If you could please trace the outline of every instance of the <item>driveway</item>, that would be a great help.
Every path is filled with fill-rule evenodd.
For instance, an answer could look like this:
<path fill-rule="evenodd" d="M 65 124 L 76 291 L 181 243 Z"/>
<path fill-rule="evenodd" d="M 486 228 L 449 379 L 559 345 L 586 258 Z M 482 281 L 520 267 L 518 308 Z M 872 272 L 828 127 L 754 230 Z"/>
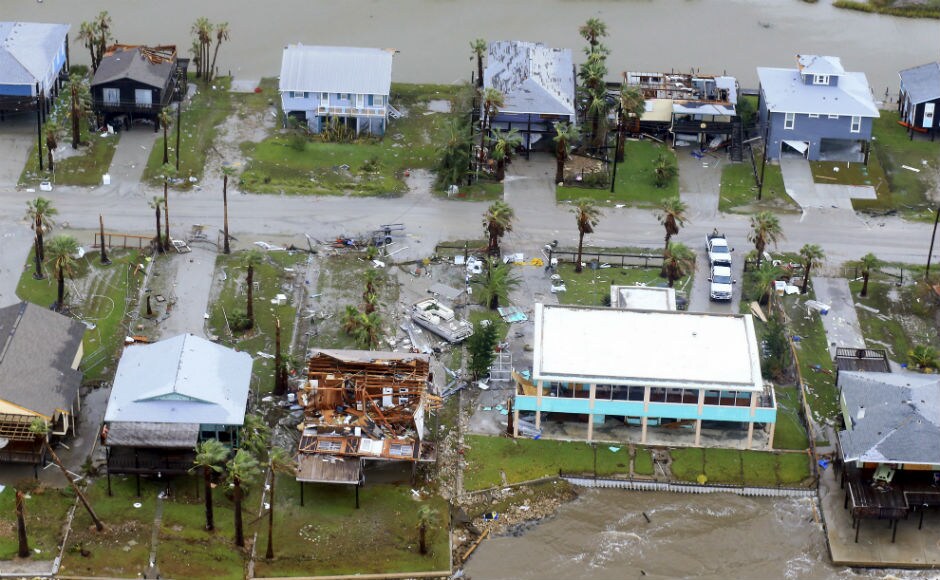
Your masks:
<path fill-rule="evenodd" d="M 680 148 L 676 150 L 679 170 L 679 181 L 680 197 L 688 206 L 687 215 L 691 221 L 704 223 L 713 221 L 718 214 L 721 175 L 724 165 L 729 162 L 726 154 L 706 154 L 701 160 L 693 157 L 689 148 Z"/>
<path fill-rule="evenodd" d="M 0 123 L 0 187 L 14 187 L 18 182 L 36 137 L 36 119 L 34 114 L 24 114 L 20 115 L 8 115 L 6 120 Z"/>
<path fill-rule="evenodd" d="M 831 278 L 820 276 L 816 276 L 811 279 L 817 301 L 829 306 L 828 314 L 821 317 L 827 338 L 830 354 L 834 357 L 836 347 L 854 347 L 865 348 L 865 343 L 858 319 L 853 297 L 850 290 L 848 280 L 841 278 Z"/>
<path fill-rule="evenodd" d="M 838 208 L 853 211 L 851 199 L 876 199 L 877 196 L 873 187 L 869 186 L 850 186 L 835 184 L 825 184 L 815 183 L 808 160 L 794 156 L 782 156 L 779 161 L 786 191 L 794 201 L 804 209 L 811 208 Z"/>

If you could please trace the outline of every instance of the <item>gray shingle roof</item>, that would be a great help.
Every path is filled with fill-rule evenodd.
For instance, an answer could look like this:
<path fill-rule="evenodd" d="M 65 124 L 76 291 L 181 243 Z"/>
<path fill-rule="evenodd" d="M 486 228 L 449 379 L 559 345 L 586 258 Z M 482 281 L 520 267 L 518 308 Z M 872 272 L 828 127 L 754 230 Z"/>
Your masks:
<path fill-rule="evenodd" d="M 788 69 L 757 67 L 760 84 L 771 112 L 870 117 L 878 118 L 880 114 L 873 100 L 867 78 L 863 72 L 844 72 L 839 75 L 838 86 L 804 85 L 799 69 Z"/>
<path fill-rule="evenodd" d="M 252 370 L 252 358 L 246 353 L 237 351 L 189 334 L 185 334 L 149 345 L 136 345 L 125 348 L 119 363 L 111 392 L 105 417 L 105 422 L 182 423 L 243 425 Z"/>
<path fill-rule="evenodd" d="M 914 104 L 940 99 L 940 62 L 933 62 L 899 71 L 902 89 L 907 93 Z"/>
<path fill-rule="evenodd" d="M 25 22 L 0 22 L 0 84 L 33 84 L 47 78 L 52 63 L 64 44 L 70 25 L 64 24 L 31 23 Z"/>
<path fill-rule="evenodd" d="M 500 110 L 505 112 L 562 115 L 574 115 L 574 76 L 571 50 L 546 47 L 539 43 L 516 41 L 497 41 L 488 44 L 487 64 L 484 74 L 484 87 L 498 89 L 504 96 L 504 105 Z"/>
<path fill-rule="evenodd" d="M 298 44 L 284 47 L 279 84 L 280 92 L 293 91 L 361 94 L 389 95 L 390 91 L 393 55 L 391 51 L 376 48 L 314 46 Z"/>
<path fill-rule="evenodd" d="M 853 427 L 839 433 L 844 459 L 850 461 L 932 464 L 940 464 L 940 377 L 933 375 L 922 375 L 908 372 L 896 374 L 880 373 L 840 372 L 839 383 Z"/>
<path fill-rule="evenodd" d="M 82 379 L 82 373 L 71 368 L 80 347 L 86 329 L 85 325 L 66 316 L 27 302 L 23 302 L 0 309 L 0 399 L 51 418 L 57 409 L 68 410 L 76 399 Z"/>
<path fill-rule="evenodd" d="M 106 445 L 114 447 L 169 448 L 195 448 L 200 430 L 200 425 L 196 423 L 150 423 L 128 422 L 111 422 L 109 427 L 106 439 Z"/>
<path fill-rule="evenodd" d="M 147 47 L 136 47 L 118 48 L 114 53 L 103 57 L 91 83 L 95 86 L 126 78 L 154 88 L 163 89 L 171 75 L 175 74 L 176 63 L 168 60 L 154 63 L 141 53 Z"/>

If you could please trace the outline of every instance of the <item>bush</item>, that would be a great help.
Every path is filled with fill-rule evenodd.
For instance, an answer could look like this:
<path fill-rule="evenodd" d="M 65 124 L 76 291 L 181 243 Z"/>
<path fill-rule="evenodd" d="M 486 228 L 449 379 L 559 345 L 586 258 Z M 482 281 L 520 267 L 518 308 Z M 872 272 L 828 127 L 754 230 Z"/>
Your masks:
<path fill-rule="evenodd" d="M 228 316 L 229 327 L 234 332 L 238 332 L 248 330 L 251 326 L 251 322 L 247 316 L 247 312 L 245 308 L 238 307 L 232 309 Z"/>

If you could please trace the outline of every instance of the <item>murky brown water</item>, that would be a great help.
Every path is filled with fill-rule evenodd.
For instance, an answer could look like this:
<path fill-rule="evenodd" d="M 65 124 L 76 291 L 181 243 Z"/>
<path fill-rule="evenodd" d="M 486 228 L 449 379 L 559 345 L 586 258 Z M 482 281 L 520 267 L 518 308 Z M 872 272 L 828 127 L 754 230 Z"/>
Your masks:
<path fill-rule="evenodd" d="M 760 499 L 726 495 L 694 495 L 586 489 L 578 500 L 561 508 L 557 516 L 516 537 L 489 538 L 476 551 L 464 571 L 473 580 L 552 580 L 559 579 L 622 580 L 638 578 L 764 579 L 932 578 L 937 572 L 895 571 L 859 571 L 831 566 L 822 527 L 814 522 L 810 499 Z M 647 524 L 643 512 L 652 520 Z"/>
<path fill-rule="evenodd" d="M 841 55 L 848 69 L 866 71 L 877 96 L 887 88 L 897 89 L 897 70 L 936 59 L 940 26 L 936 21 L 902 19 L 833 9 L 828 0 L 815 4 L 786 0 L 217 0 L 81 0 L 3 0 L 3 20 L 71 21 L 75 38 L 81 21 L 89 20 L 103 8 L 110 12 L 118 40 L 128 43 L 170 43 L 190 47 L 189 25 L 199 16 L 230 23 L 232 37 L 219 54 L 218 68 L 248 79 L 279 74 L 280 48 L 292 42 L 393 47 L 400 50 L 393 73 L 396 81 L 448 83 L 469 76 L 472 66 L 468 44 L 471 38 L 540 40 L 557 46 L 582 47 L 576 28 L 589 17 L 599 17 L 607 23 L 611 36 L 603 41 L 612 49 L 610 70 L 615 72 L 627 69 L 658 70 L 699 68 L 704 72 L 727 72 L 739 77 L 745 86 L 756 86 L 755 66 L 792 66 L 796 52 Z M 86 50 L 74 42 L 72 53 L 87 61 Z"/>

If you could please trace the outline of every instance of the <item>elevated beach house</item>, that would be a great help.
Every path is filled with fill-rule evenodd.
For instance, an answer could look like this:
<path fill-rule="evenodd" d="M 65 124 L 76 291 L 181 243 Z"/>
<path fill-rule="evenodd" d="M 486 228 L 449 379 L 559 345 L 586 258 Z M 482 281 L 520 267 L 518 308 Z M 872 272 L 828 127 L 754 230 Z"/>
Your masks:
<path fill-rule="evenodd" d="M 70 24 L 58 24 L 18 22 L 0 22 L 0 121 L 5 112 L 36 110 L 37 103 L 44 101 L 44 110 L 48 113 L 48 99 L 56 96 L 63 82 L 67 79 L 69 66 L 68 35 Z"/>
<path fill-rule="evenodd" d="M 683 312 L 673 310 L 668 297 L 658 310 L 638 310 L 535 304 L 534 352 L 531 381 L 516 374 L 515 416 L 514 427 L 518 435 L 521 419 L 545 437 L 582 438 L 591 441 L 633 441 L 641 443 L 747 448 L 772 448 L 777 411 L 773 388 L 763 383 L 757 341 L 751 316 Z"/>
<path fill-rule="evenodd" d="M 571 49 L 550 48 L 540 43 L 517 41 L 497 41 L 489 43 L 483 79 L 484 89 L 496 89 L 504 96 L 504 102 L 490 123 L 490 129 L 510 130 L 517 129 L 524 147 L 528 150 L 541 141 L 551 148 L 555 132 L 553 124 L 558 121 L 575 123 L 575 80 Z"/>
<path fill-rule="evenodd" d="M 161 111 L 168 107 L 173 100 L 180 100 L 185 89 L 188 59 L 178 59 L 175 45 L 166 45 L 153 47 L 132 45 L 113 45 L 107 49 L 91 83 L 92 108 L 106 123 L 118 118 L 129 126 L 136 120 L 145 119 L 153 122 L 155 131 L 160 127 L 159 118 Z"/>
<path fill-rule="evenodd" d="M 238 430 L 244 424 L 253 362 L 249 355 L 190 334 L 184 334 L 152 344 L 127 346 L 121 357 L 108 401 L 102 438 L 107 450 L 107 474 L 163 475 L 184 474 L 192 467 L 197 443 L 209 439 L 216 439 L 229 446 L 238 446 Z"/>
<path fill-rule="evenodd" d="M 870 147 L 873 119 L 880 117 L 865 74 L 861 72 L 849 72 L 844 69 L 838 56 L 797 55 L 797 68 L 773 68 L 759 67 L 757 71 L 760 83 L 759 98 L 759 118 L 761 132 L 766 138 L 768 159 L 775 160 L 784 155 L 800 156 L 809 160 L 867 162 Z"/>
<path fill-rule="evenodd" d="M 936 134 L 940 128 L 940 61 L 930 63 L 900 71 L 900 89 L 898 103 L 898 111 L 901 118 L 901 123 L 908 129 L 911 139 L 915 131 L 930 135 L 931 142 L 935 139 Z"/>
<path fill-rule="evenodd" d="M 282 109 L 287 117 L 293 117 L 304 123 L 315 133 L 323 131 L 329 123 L 343 124 L 359 133 L 381 135 L 385 133 L 390 109 L 389 102 L 392 69 L 393 51 L 373 48 L 294 45 L 284 47 L 279 84 Z"/>
<path fill-rule="evenodd" d="M 42 463 L 42 441 L 29 430 L 35 419 L 42 419 L 51 429 L 50 434 L 51 440 L 58 440 L 74 434 L 77 415 L 80 409 L 79 390 L 84 375 L 78 369 L 83 356 L 82 342 L 86 329 L 85 325 L 69 317 L 27 302 L 22 302 L 0 309 L 0 462 Z"/>

